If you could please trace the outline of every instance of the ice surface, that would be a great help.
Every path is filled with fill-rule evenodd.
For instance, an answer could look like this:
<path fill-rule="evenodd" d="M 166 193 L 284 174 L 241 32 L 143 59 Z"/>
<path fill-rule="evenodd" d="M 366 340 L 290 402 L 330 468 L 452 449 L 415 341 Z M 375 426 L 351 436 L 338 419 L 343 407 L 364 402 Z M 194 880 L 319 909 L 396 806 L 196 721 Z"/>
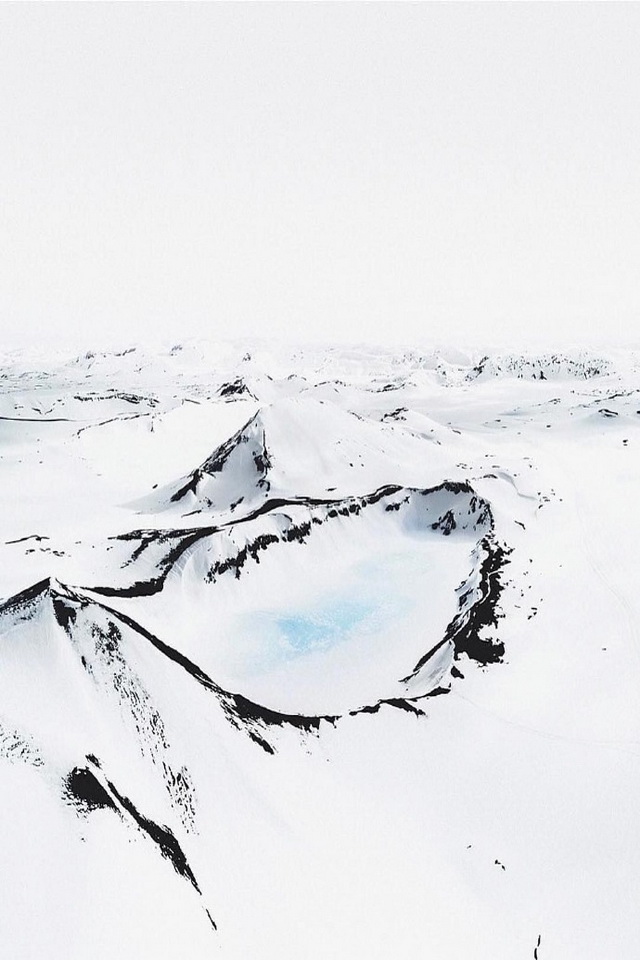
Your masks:
<path fill-rule="evenodd" d="M 259 632 L 274 633 L 269 642 L 280 648 L 284 647 L 294 653 L 302 653 L 314 648 L 325 648 L 348 638 L 350 633 L 356 629 L 367 630 L 380 621 L 381 613 L 387 622 L 391 619 L 390 612 L 361 601 L 350 600 L 346 595 L 321 599 L 316 607 L 294 615 L 274 617 L 264 613 L 257 613 L 243 628 L 249 632 Z"/>

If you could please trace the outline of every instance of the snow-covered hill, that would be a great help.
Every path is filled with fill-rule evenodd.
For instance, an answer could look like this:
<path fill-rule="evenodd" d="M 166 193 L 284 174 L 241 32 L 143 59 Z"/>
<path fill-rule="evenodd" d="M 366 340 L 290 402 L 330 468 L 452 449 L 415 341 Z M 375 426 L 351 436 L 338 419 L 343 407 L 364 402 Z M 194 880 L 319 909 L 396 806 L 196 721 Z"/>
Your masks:
<path fill-rule="evenodd" d="M 224 958 L 368 960 L 392 956 L 636 960 L 640 864 L 635 808 L 640 779 L 639 645 L 636 554 L 640 515 L 635 489 L 640 461 L 638 357 L 632 353 L 471 356 L 454 351 L 295 348 L 197 341 L 153 353 L 140 348 L 76 356 L 7 355 L 0 364 L 0 793 L 4 818 L 0 941 L 10 958 Z"/>

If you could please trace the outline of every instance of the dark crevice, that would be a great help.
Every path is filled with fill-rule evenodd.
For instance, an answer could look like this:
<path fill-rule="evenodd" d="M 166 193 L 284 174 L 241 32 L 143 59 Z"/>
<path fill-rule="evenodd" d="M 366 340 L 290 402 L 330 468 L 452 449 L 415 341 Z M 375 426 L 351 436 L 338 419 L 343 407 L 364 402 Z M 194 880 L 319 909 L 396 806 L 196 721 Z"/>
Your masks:
<path fill-rule="evenodd" d="M 7 545 L 17 544 L 33 539 L 39 542 L 45 540 L 49 540 L 50 538 L 46 536 L 34 534 L 22 537 L 17 539 L 5 541 L 6 546 Z"/>
<path fill-rule="evenodd" d="M 89 813 L 97 809 L 110 809 L 122 815 L 122 811 L 126 812 L 136 824 L 156 845 L 164 858 L 169 860 L 178 874 L 189 881 L 198 893 L 201 892 L 194 874 L 176 837 L 168 826 L 161 826 L 139 812 L 131 800 L 119 792 L 111 780 L 106 780 L 106 788 L 98 779 L 93 772 L 86 767 L 75 767 L 65 780 L 65 793 L 69 800 L 84 813 Z M 88 755 L 87 759 L 100 770 L 100 764 L 93 755 Z"/>
<path fill-rule="evenodd" d="M 117 811 L 117 807 L 112 798 L 107 791 L 90 770 L 85 767 L 75 767 L 67 777 L 65 781 L 65 792 L 70 801 L 86 812 L 101 808 L 110 809 Z"/>
<path fill-rule="evenodd" d="M 120 794 L 111 781 L 106 781 L 109 789 L 120 805 L 132 818 L 141 830 L 147 834 L 159 848 L 162 856 L 169 860 L 178 874 L 191 882 L 196 891 L 200 893 L 200 888 L 177 839 L 169 827 L 159 825 L 140 813 L 130 799 Z"/>

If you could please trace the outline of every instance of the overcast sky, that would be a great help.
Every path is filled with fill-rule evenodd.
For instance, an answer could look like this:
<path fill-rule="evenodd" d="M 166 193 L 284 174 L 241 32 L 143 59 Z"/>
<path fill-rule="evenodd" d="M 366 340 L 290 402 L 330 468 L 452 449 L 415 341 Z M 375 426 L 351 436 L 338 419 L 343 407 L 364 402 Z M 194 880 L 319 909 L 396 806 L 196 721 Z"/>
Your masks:
<path fill-rule="evenodd" d="M 263 336 L 399 342 L 576 339 L 586 342 L 640 339 L 640 4 L 45 4 L 0 4 L 0 324 L 5 343 L 77 338 L 84 342 L 198 335 Z"/>

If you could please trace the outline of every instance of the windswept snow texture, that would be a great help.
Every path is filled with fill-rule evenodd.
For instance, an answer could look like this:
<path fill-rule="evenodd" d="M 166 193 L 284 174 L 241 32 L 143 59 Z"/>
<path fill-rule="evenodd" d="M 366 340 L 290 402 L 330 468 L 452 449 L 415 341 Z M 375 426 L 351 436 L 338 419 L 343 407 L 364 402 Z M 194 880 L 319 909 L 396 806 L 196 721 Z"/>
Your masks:
<path fill-rule="evenodd" d="M 189 342 L 152 354 L 140 347 L 78 356 L 4 355 L 0 365 L 0 792 L 4 817 L 0 944 L 11 959 L 226 958 L 233 960 L 381 960 L 394 957 L 638 960 L 640 734 L 638 598 L 640 361 L 634 353 L 507 355 L 335 348 L 271 349 L 267 344 Z"/>

